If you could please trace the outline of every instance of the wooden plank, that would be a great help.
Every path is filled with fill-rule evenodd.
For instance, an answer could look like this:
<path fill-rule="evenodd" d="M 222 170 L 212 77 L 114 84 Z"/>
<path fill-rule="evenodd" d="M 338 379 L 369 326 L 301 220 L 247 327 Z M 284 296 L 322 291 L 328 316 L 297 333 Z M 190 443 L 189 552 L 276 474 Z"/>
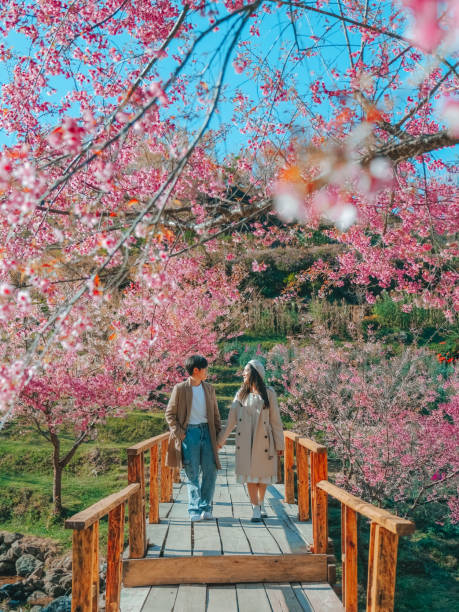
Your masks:
<path fill-rule="evenodd" d="M 241 521 L 241 524 L 247 538 L 253 554 L 278 555 L 281 551 L 276 541 L 267 529 L 263 523 L 252 523 L 248 521 Z"/>
<path fill-rule="evenodd" d="M 198 584 L 213 583 L 233 584 L 243 581 L 247 582 L 306 581 L 318 582 L 327 580 L 327 555 L 321 555 L 305 554 L 293 555 L 230 555 L 170 558 L 162 557 L 158 559 L 128 559 L 123 562 L 123 584 L 129 587 L 168 584 L 194 583 Z"/>
<path fill-rule="evenodd" d="M 86 509 L 74 515 L 65 521 L 65 528 L 76 529 L 82 530 L 88 527 L 110 512 L 114 508 L 125 501 L 139 490 L 141 484 L 135 483 L 126 487 L 120 491 L 104 498 Z"/>
<path fill-rule="evenodd" d="M 206 608 L 206 586 L 199 584 L 181 584 L 178 590 L 177 596 L 174 607 L 174 612 L 203 612 Z M 155 608 L 156 610 L 160 610 L 160 608 Z"/>
<path fill-rule="evenodd" d="M 205 521 L 194 523 L 193 528 L 193 556 L 212 556 L 221 555 L 222 551 L 219 532 L 216 521 Z"/>
<path fill-rule="evenodd" d="M 329 584 L 319 583 L 316 584 L 312 583 L 301 583 L 302 589 L 315 612 L 344 612 L 344 607 L 336 594 Z"/>
<path fill-rule="evenodd" d="M 158 446 L 156 443 L 150 450 L 150 468 L 149 491 L 149 523 L 154 524 L 159 522 L 159 494 L 158 471 L 158 463 L 159 459 L 158 454 Z"/>
<path fill-rule="evenodd" d="M 229 494 L 228 483 L 226 473 L 223 474 L 219 473 L 217 477 L 216 487 L 213 502 L 213 514 L 215 518 L 225 518 L 232 517 L 233 513 L 230 492 Z"/>
<path fill-rule="evenodd" d="M 233 510 L 233 517 L 241 519 L 247 519 L 251 518 L 252 514 L 252 507 L 249 498 L 243 485 L 237 484 L 230 484 L 230 480 L 228 477 L 229 487 L 229 491 L 231 499 Z"/>
<path fill-rule="evenodd" d="M 392 533 L 377 523 L 371 533 L 374 539 L 373 545 L 369 545 L 373 556 L 371 567 L 371 580 L 368 584 L 367 597 L 367 612 L 392 612 L 394 608 L 394 603 L 396 572 L 398 541 L 398 535 Z"/>
<path fill-rule="evenodd" d="M 162 522 L 157 524 L 147 525 L 146 533 L 147 533 L 148 546 L 146 554 L 146 557 L 157 557 L 159 556 L 164 545 L 167 532 L 168 532 L 169 526 L 168 522 Z"/>
<path fill-rule="evenodd" d="M 266 593 L 262 584 L 237 584 L 236 589 L 238 606 L 237 610 L 240 612 L 271 612 L 271 607 Z"/>
<path fill-rule="evenodd" d="M 174 502 L 168 515 L 168 519 L 189 519 L 188 506 L 188 494 L 187 485 L 183 485 L 177 493 Z"/>
<path fill-rule="evenodd" d="M 110 511 L 109 515 L 108 532 L 107 557 L 106 584 L 106 609 L 110 612 L 113 610 L 119 610 L 121 589 L 122 555 L 124 540 L 124 503 Z"/>
<path fill-rule="evenodd" d="M 183 519 L 170 519 L 169 524 L 169 528 L 167 534 L 163 553 L 164 557 L 181 557 L 185 555 L 191 555 L 191 524 L 188 518 Z"/>
<path fill-rule="evenodd" d="M 304 609 L 298 600 L 292 587 L 289 583 L 269 583 L 265 585 L 265 590 L 273 612 L 303 612 Z"/>
<path fill-rule="evenodd" d="M 283 431 L 284 437 L 284 439 L 289 439 L 295 442 L 300 438 L 300 435 L 293 432 L 289 430 L 285 430 Z"/>
<path fill-rule="evenodd" d="M 302 522 L 298 520 L 297 511 L 297 506 L 292 505 L 282 502 L 283 495 L 282 491 L 277 490 L 283 486 L 278 484 L 274 485 L 270 485 L 267 490 L 266 501 L 278 517 L 289 520 L 298 533 L 307 544 L 311 546 L 313 542 L 312 527 L 312 521 Z"/>
<path fill-rule="evenodd" d="M 139 455 L 128 456 L 128 480 L 130 484 L 135 483 L 139 483 L 140 487 L 135 494 L 131 495 L 128 500 L 129 516 L 129 553 L 132 558 L 140 558 L 144 556 L 146 551 L 146 525 L 145 502 L 144 456 L 143 453 Z"/>
<path fill-rule="evenodd" d="M 357 515 L 355 511 L 344 505 L 345 525 L 345 536 L 344 559 L 345 569 L 343 583 L 345 582 L 344 594 L 343 598 L 346 612 L 358 612 L 358 596 L 357 589 L 358 585 L 357 578 Z"/>
<path fill-rule="evenodd" d="M 149 591 L 148 595 L 142 607 L 141 612 L 151 612 L 154 610 L 160 612 L 168 612 L 173 610 L 177 595 L 178 590 L 177 586 L 166 585 L 162 586 L 152 587 Z"/>
<path fill-rule="evenodd" d="M 309 552 L 309 547 L 290 520 L 283 520 L 278 517 L 269 517 L 263 520 L 269 532 L 276 542 L 280 549 L 285 554 L 295 553 L 296 554 Z"/>
<path fill-rule="evenodd" d="M 315 442 L 314 441 L 307 438 L 299 438 L 298 443 L 314 453 L 326 453 L 328 449 L 324 446 Z"/>
<path fill-rule="evenodd" d="M 169 440 L 169 432 L 167 432 L 148 439 L 138 443 L 133 446 L 128 448 L 127 451 L 128 456 L 133 456 L 138 455 L 149 449 L 156 444 L 160 443 L 164 440 Z"/>
<path fill-rule="evenodd" d="M 218 525 L 223 554 L 227 555 L 242 554 L 246 553 L 250 554 L 251 550 L 246 536 L 239 519 L 230 518 L 218 519 Z"/>
<path fill-rule="evenodd" d="M 207 586 L 207 599 L 206 612 L 237 612 L 237 599 L 235 586 L 225 585 Z"/>
<path fill-rule="evenodd" d="M 357 512 L 374 521 L 393 533 L 399 535 L 409 535 L 415 531 L 415 524 L 411 521 L 398 517 L 385 510 L 372 505 L 334 485 L 325 479 L 317 484 L 318 488 L 324 491 Z"/>
<path fill-rule="evenodd" d="M 292 589 L 302 610 L 306 612 L 314 612 L 314 611 L 309 601 L 304 592 L 300 583 L 290 583 Z"/>
<path fill-rule="evenodd" d="M 288 503 L 295 503 L 294 490 L 294 440 L 288 437 L 285 439 L 284 462 L 284 474 L 285 496 L 285 501 Z"/>
<path fill-rule="evenodd" d="M 150 591 L 150 587 L 138 588 L 128 588 L 124 586 L 121 592 L 120 603 L 120 612 L 140 612 L 147 597 Z"/>
<path fill-rule="evenodd" d="M 308 451 L 304 446 L 297 444 L 296 452 L 297 466 L 297 478 L 298 500 L 298 517 L 300 521 L 304 521 L 310 519 L 309 508 L 309 478 L 308 455 Z"/>
<path fill-rule="evenodd" d="M 88 612 L 92 607 L 92 584 L 93 562 L 93 546 L 94 524 L 83 530 L 73 530 L 73 537 L 72 586 L 72 612 Z"/>
<path fill-rule="evenodd" d="M 312 453 L 311 476 L 312 510 L 313 534 L 313 549 L 315 553 L 326 553 L 328 545 L 328 501 L 327 494 L 317 486 L 317 483 L 327 479 L 328 475 L 327 458 L 327 454 Z"/>

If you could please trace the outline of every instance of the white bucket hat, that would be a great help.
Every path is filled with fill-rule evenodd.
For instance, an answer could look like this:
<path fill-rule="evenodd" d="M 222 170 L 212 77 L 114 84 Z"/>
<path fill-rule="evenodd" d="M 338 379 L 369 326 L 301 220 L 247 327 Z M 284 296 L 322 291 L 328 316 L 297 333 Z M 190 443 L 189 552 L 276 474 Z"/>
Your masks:
<path fill-rule="evenodd" d="M 258 373 L 263 380 L 265 376 L 265 369 L 262 363 L 258 360 L 253 359 L 255 360 L 249 360 L 248 365 L 252 366 Z"/>

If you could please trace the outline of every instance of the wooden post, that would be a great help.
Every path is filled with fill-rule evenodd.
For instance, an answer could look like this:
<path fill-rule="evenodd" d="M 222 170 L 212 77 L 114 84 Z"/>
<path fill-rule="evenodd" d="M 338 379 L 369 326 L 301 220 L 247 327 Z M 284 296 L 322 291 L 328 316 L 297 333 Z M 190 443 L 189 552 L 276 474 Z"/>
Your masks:
<path fill-rule="evenodd" d="M 93 563 L 92 580 L 92 612 L 98 612 L 99 606 L 99 538 L 99 523 L 98 521 L 93 524 L 93 554 L 92 559 Z"/>
<path fill-rule="evenodd" d="M 311 452 L 312 463 L 311 470 L 311 485 L 312 507 L 313 537 L 313 549 L 315 554 L 326 554 L 328 543 L 328 503 L 327 494 L 315 486 L 322 480 L 327 480 L 328 475 L 327 460 L 327 454 L 323 453 Z"/>
<path fill-rule="evenodd" d="M 178 467 L 176 468 L 174 468 L 174 475 L 173 482 L 176 483 L 180 483 L 181 481 L 180 472 L 180 468 Z"/>
<path fill-rule="evenodd" d="M 171 497 L 171 469 L 166 464 L 166 457 L 168 445 L 168 439 L 162 441 L 161 446 L 161 474 L 160 497 L 160 502 L 168 502 L 172 501 Z"/>
<path fill-rule="evenodd" d="M 394 608 L 394 602 L 398 540 L 398 535 L 391 532 L 380 525 L 373 522 L 371 524 L 368 578 L 367 601 L 367 612 L 392 612 Z"/>
<path fill-rule="evenodd" d="M 128 480 L 130 484 L 137 482 L 141 485 L 139 491 L 130 497 L 128 502 L 129 514 L 129 552 L 130 558 L 144 558 L 147 546 L 146 537 L 145 493 L 144 470 L 143 452 L 138 455 L 128 455 Z"/>
<path fill-rule="evenodd" d="M 124 541 L 124 503 L 121 504 L 109 512 L 108 535 L 107 558 L 106 589 L 106 612 L 119 612 L 120 606 L 121 581 L 122 565 L 122 557 Z"/>
<path fill-rule="evenodd" d="M 346 506 L 342 507 L 342 514 L 344 510 L 345 535 L 344 540 L 345 544 L 344 553 L 344 561 L 343 584 L 345 581 L 344 594 L 344 605 L 346 612 L 358 612 L 357 583 L 357 515 L 354 510 Z"/>
<path fill-rule="evenodd" d="M 309 507 L 309 474 L 308 457 L 309 451 L 297 442 L 296 445 L 297 473 L 298 505 L 298 515 L 300 521 L 305 521 L 310 518 Z"/>
<path fill-rule="evenodd" d="M 346 586 L 345 571 L 346 567 L 345 565 L 346 535 L 345 504 L 341 503 L 341 550 L 342 572 L 342 601 L 345 602 L 345 590 Z"/>
<path fill-rule="evenodd" d="M 158 478 L 158 445 L 156 444 L 150 448 L 150 471 L 149 494 L 149 523 L 154 524 L 159 523 L 159 501 Z"/>
<path fill-rule="evenodd" d="M 85 529 L 73 531 L 73 548 L 72 571 L 72 604 L 71 608 L 72 612 L 87 612 L 92 610 L 93 559 L 94 551 L 94 525 L 91 525 Z"/>
<path fill-rule="evenodd" d="M 292 439 L 288 437 L 285 437 L 284 464 L 284 474 L 285 496 L 284 501 L 290 504 L 294 504 L 295 500 L 294 493 L 294 443 Z"/>

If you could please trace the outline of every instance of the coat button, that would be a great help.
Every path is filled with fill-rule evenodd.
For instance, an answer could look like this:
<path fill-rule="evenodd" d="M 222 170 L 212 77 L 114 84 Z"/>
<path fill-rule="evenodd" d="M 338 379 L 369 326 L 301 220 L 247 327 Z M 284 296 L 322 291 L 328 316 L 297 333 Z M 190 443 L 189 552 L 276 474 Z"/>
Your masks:
<path fill-rule="evenodd" d="M 239 418 L 239 422 L 243 421 L 242 420 L 242 418 Z"/>
<path fill-rule="evenodd" d="M 240 446 L 237 446 L 237 449 L 240 449 Z"/>
<path fill-rule="evenodd" d="M 268 452 L 268 449 L 265 449 L 265 452 Z"/>
<path fill-rule="evenodd" d="M 265 435 L 265 439 L 269 438 L 267 437 L 269 436 Z"/>
<path fill-rule="evenodd" d="M 238 432 L 237 434 L 239 437 L 240 433 L 240 432 Z"/>

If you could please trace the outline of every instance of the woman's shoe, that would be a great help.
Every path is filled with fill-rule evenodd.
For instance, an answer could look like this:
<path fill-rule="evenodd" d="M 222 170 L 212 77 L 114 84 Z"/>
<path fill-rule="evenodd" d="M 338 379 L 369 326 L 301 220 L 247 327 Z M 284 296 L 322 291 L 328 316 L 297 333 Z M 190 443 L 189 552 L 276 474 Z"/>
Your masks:
<path fill-rule="evenodd" d="M 263 501 L 260 505 L 261 514 L 261 518 L 267 518 L 268 515 L 267 514 L 264 504 L 264 502 Z"/>
<path fill-rule="evenodd" d="M 261 509 L 260 505 L 253 505 L 253 512 L 251 520 L 251 522 L 261 522 L 262 518 L 261 517 Z"/>

